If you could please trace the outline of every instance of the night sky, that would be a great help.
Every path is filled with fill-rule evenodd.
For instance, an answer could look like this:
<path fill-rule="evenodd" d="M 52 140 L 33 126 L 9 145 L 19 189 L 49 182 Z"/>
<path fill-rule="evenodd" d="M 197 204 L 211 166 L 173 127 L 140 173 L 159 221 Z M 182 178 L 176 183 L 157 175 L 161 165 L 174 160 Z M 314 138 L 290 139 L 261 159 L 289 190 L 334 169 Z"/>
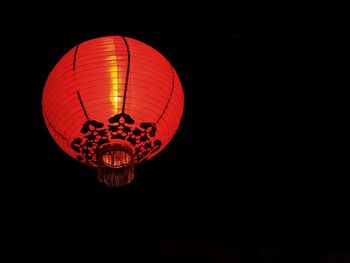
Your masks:
<path fill-rule="evenodd" d="M 348 208 L 349 170 L 348 163 L 349 127 L 341 121 L 345 117 L 344 98 L 338 102 L 325 95 L 320 85 L 316 91 L 302 75 L 307 74 L 315 76 L 322 74 L 312 67 L 305 69 L 302 59 L 310 47 L 294 30 L 267 30 L 259 28 L 246 28 L 230 23 L 216 24 L 196 22 L 184 25 L 157 22 L 121 23 L 111 19 L 61 24 L 53 20 L 43 20 L 52 30 L 43 27 L 40 23 L 22 23 L 21 31 L 9 36 L 16 51 L 11 63 L 21 62 L 20 67 L 10 66 L 11 86 L 6 100 L 13 101 L 11 108 L 5 107 L 2 130 L 5 134 L 6 158 L 3 162 L 2 183 L 2 223 L 6 263 L 42 259 L 52 263 L 54 258 L 61 262 L 327 262 L 349 262 L 349 225 Z M 51 138 L 44 123 L 41 111 L 41 97 L 46 78 L 58 60 L 75 45 L 90 39 L 109 35 L 121 35 L 137 39 L 153 47 L 165 56 L 175 68 L 181 80 L 185 96 L 184 114 L 176 136 L 160 154 L 136 168 L 136 179 L 128 186 L 117 189 L 105 187 L 97 182 L 95 169 L 81 164 L 64 153 Z"/>

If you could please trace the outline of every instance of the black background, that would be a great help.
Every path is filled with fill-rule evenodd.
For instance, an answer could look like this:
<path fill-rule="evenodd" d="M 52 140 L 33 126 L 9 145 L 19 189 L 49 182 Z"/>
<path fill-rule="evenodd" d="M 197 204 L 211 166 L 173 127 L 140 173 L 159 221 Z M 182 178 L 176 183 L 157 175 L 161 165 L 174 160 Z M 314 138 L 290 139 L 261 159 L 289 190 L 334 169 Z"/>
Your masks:
<path fill-rule="evenodd" d="M 297 31 L 285 28 L 244 27 L 231 21 L 213 23 L 209 21 L 178 24 L 160 21 L 150 22 L 145 21 L 135 22 L 105 18 L 77 19 L 69 23 L 46 18 L 34 23 L 30 19 L 23 21 L 20 29 L 11 31 L 8 42 L 13 49 L 5 52 L 10 54 L 8 99 L 11 107 L 4 100 L 3 125 L 5 154 L 2 188 L 3 234 L 7 262 L 25 262 L 30 259 L 59 260 L 65 262 L 335 262 L 349 258 L 348 250 L 349 224 L 347 194 L 349 182 L 348 124 L 344 124 L 346 99 L 335 100 L 325 89 L 332 89 L 323 82 L 323 73 L 303 60 L 313 60 L 309 53 L 316 54 L 322 49 L 309 42 Z M 185 110 L 178 133 L 167 147 L 155 158 L 137 167 L 135 181 L 126 187 L 118 189 L 108 188 L 97 183 L 95 170 L 76 161 L 64 153 L 55 143 L 46 129 L 41 112 L 41 96 L 47 76 L 56 63 L 69 49 L 83 41 L 106 35 L 121 35 L 137 39 L 157 49 L 173 64 L 181 80 L 185 96 Z M 310 83 L 304 75 L 314 76 L 319 79 Z"/>

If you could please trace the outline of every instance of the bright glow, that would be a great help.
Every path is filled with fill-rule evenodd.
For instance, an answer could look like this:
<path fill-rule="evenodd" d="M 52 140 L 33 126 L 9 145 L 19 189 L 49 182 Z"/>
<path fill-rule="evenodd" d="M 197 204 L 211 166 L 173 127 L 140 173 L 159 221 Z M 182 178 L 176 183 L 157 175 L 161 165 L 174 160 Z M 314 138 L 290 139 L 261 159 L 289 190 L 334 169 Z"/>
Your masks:
<path fill-rule="evenodd" d="M 114 113 L 116 114 L 121 112 L 122 98 L 123 97 L 122 92 L 119 87 L 118 75 L 118 71 L 117 60 L 116 56 L 109 56 L 108 59 L 110 66 L 109 71 L 111 80 L 111 84 L 110 101 L 112 102 L 113 108 L 115 112 Z"/>

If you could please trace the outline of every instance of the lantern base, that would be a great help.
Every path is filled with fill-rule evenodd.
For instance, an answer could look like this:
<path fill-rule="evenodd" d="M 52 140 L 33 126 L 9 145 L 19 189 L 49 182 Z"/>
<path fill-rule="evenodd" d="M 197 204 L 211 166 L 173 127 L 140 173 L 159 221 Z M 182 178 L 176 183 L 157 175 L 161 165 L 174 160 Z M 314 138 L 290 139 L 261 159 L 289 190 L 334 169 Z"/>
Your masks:
<path fill-rule="evenodd" d="M 107 145 L 102 146 L 98 155 L 98 180 L 99 182 L 111 187 L 117 187 L 126 185 L 131 182 L 134 178 L 134 165 L 135 167 L 133 149 L 128 145 L 124 143 L 117 144 Z"/>

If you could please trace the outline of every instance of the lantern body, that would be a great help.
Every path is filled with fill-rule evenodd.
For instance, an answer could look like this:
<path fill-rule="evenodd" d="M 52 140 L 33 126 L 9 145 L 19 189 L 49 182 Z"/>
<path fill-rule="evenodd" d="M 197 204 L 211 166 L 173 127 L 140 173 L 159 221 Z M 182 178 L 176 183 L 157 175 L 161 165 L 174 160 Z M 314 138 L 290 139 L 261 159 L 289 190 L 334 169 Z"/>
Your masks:
<path fill-rule="evenodd" d="M 111 36 L 90 40 L 76 46 L 63 56 L 52 70 L 45 84 L 42 99 L 42 106 L 45 123 L 51 135 L 56 142 L 67 154 L 83 163 L 93 166 L 97 166 L 99 153 L 104 146 L 111 145 L 123 145 L 132 151 L 133 162 L 138 163 L 151 158 L 160 152 L 169 142 L 176 133 L 183 112 L 184 98 L 180 80 L 172 65 L 159 53 L 148 45 L 134 39 L 117 36 Z M 107 154 L 102 160 L 109 161 L 111 166 L 121 164 L 119 159 Z M 125 157 L 127 161 L 131 157 Z"/>

